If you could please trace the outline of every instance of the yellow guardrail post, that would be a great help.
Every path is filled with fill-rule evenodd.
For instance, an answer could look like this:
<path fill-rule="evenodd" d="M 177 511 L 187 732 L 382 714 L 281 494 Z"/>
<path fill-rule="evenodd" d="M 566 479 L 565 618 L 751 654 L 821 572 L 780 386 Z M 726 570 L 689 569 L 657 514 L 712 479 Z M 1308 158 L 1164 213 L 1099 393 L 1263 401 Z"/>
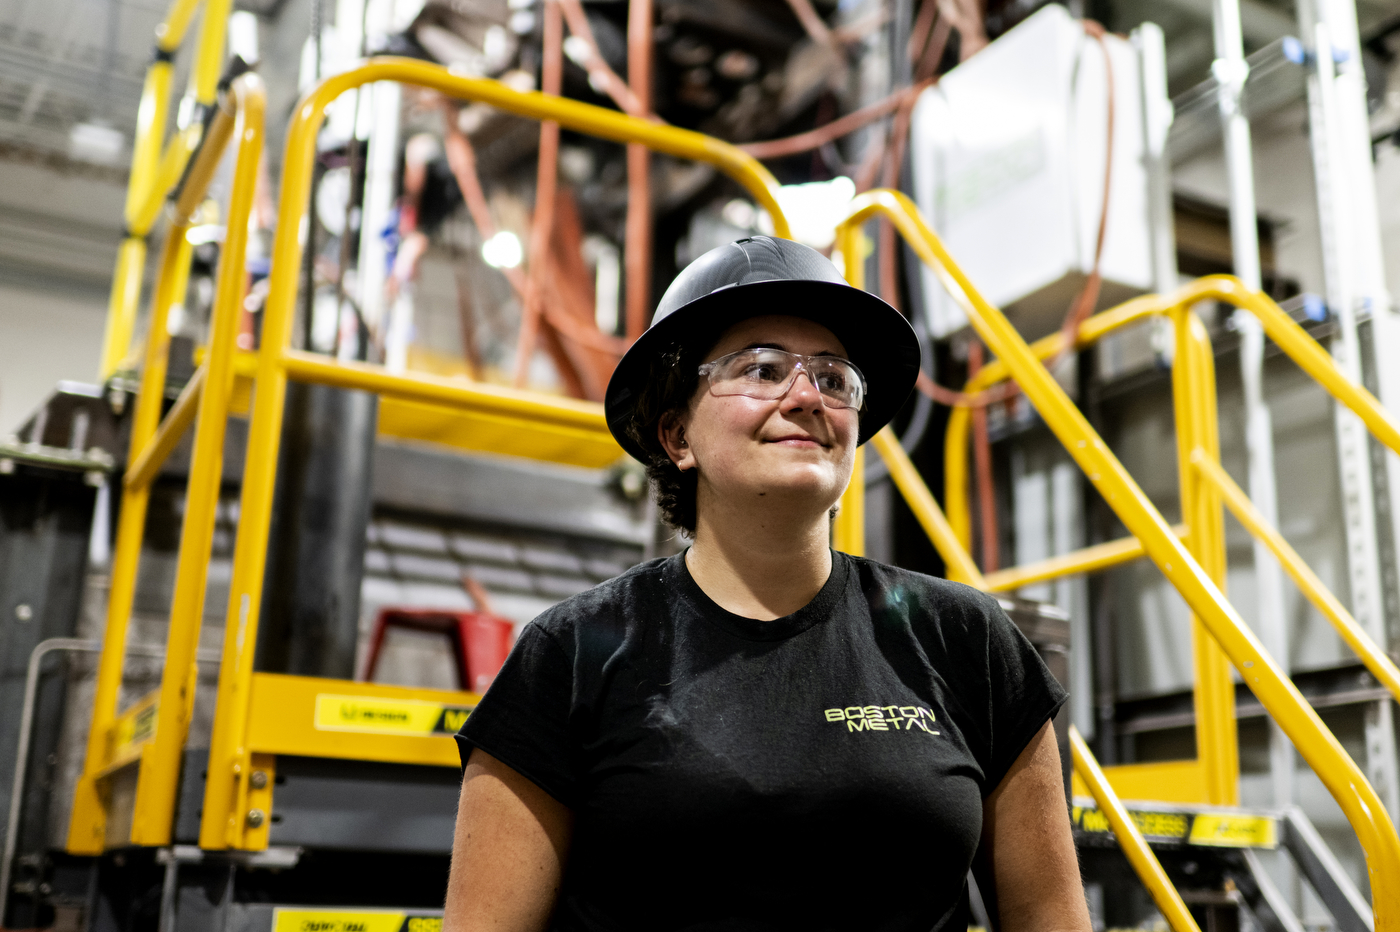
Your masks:
<path fill-rule="evenodd" d="M 949 522 L 964 547 L 971 548 L 971 532 L 967 464 L 967 444 L 972 410 L 964 405 L 952 408 L 945 432 L 945 505 Z M 1166 313 L 1172 306 L 1167 299 L 1152 294 L 1134 299 L 1090 317 L 1080 325 L 1077 346 L 1090 345 L 1113 331 L 1155 315 Z M 1009 372 L 1004 362 L 994 359 L 969 380 L 963 389 L 965 395 L 974 395 L 1009 378 Z M 1031 350 L 1038 360 L 1045 360 L 1061 354 L 1064 346 L 1064 334 L 1058 331 L 1031 344 Z"/>
<path fill-rule="evenodd" d="M 1207 572 L 1186 548 L 998 308 L 986 301 L 953 261 L 907 197 L 898 191 L 876 190 L 858 196 L 845 223 L 859 223 L 878 213 L 890 218 L 921 259 L 935 271 L 947 291 L 961 304 L 974 328 L 1020 385 L 1039 413 L 1104 498 L 1232 660 L 1254 694 L 1275 719 L 1342 808 L 1366 853 L 1376 918 L 1376 932 L 1400 932 L 1400 839 L 1381 801 L 1361 771 L 1290 680 L 1266 652 Z"/>
<path fill-rule="evenodd" d="M 124 215 L 126 230 L 118 253 L 108 311 L 99 375 L 103 381 L 112 376 L 126 359 L 135 328 L 146 255 L 145 238 L 158 217 L 167 192 L 179 181 L 189 158 L 198 145 L 203 126 L 197 123 L 175 134 L 168 146 L 164 143 L 173 80 L 174 58 L 201 3 L 205 3 L 199 46 L 192 66 L 190 92 L 199 104 L 212 106 L 223 61 L 222 53 L 232 0 L 174 0 L 164 21 L 155 29 L 156 41 L 153 59 L 147 70 L 140 103 Z"/>
<path fill-rule="evenodd" d="M 236 159 L 224 241 L 217 272 L 216 298 L 211 314 L 211 337 L 206 359 L 186 500 L 154 736 L 143 748 L 132 821 L 131 842 L 152 846 L 170 844 L 184 740 L 193 711 L 196 655 L 204 605 L 208 566 L 218 502 L 229 400 L 233 385 L 233 358 L 247 275 L 245 261 L 249 224 L 263 143 L 265 94 L 260 77 L 246 73 L 231 84 L 228 103 L 216 115 L 188 182 L 202 193 L 230 138 L 236 140 Z"/>
<path fill-rule="evenodd" d="M 192 248 L 186 236 L 191 220 L 217 168 L 222 150 L 233 130 L 234 117 L 224 114 L 213 122 L 208 147 L 202 149 L 172 210 L 150 316 L 140 390 L 134 415 L 128 460 L 137 481 L 125 481 L 110 579 L 106 625 L 83 773 L 77 782 L 68 838 L 68 851 L 83 854 L 101 853 L 105 845 L 106 809 L 97 778 L 106 763 L 109 731 L 116 720 L 128 628 L 139 563 L 150 484 L 189 421 L 184 412 L 193 410 L 191 399 L 203 396 L 198 387 L 208 375 L 206 363 L 192 388 L 181 394 L 188 403 L 176 407 L 163 425 L 159 418 L 164 397 L 169 345 L 168 317 L 171 306 L 183 297 L 187 286 Z M 261 84 L 258 88 L 258 147 L 261 134 Z M 187 510 L 197 507 L 192 497 L 187 506 Z M 229 313 L 236 322 L 238 307 Z M 246 230 L 230 238 L 246 237 Z"/>
<path fill-rule="evenodd" d="M 865 556 L 865 484 L 864 480 L 865 452 L 863 446 L 855 449 L 852 476 L 847 488 L 841 497 L 832 532 L 832 545 L 835 549 L 857 556 Z"/>
<path fill-rule="evenodd" d="M 1116 796 L 1077 728 L 1072 725 L 1068 728 L 1074 770 L 1089 788 L 1116 837 L 1131 839 L 1132 843 L 1122 845 L 1125 854 L 1137 874 L 1145 880 L 1149 893 L 1174 932 L 1200 932 L 1198 925 L 1148 845 L 1127 809 Z"/>
<path fill-rule="evenodd" d="M 1180 304 L 1173 314 L 1177 346 L 1172 371 L 1182 520 L 1189 530 L 1184 544 L 1213 582 L 1223 593 L 1226 571 L 1223 517 L 1219 495 L 1192 470 L 1189 458 L 1194 449 L 1203 448 L 1218 455 L 1217 405 L 1213 356 L 1207 332 L 1197 316 Z M 1227 659 L 1198 616 L 1192 615 L 1193 668 L 1196 680 L 1194 694 L 1197 755 L 1203 770 L 1208 803 L 1216 805 L 1238 805 L 1238 747 L 1233 683 Z"/>
<path fill-rule="evenodd" d="M 108 732 L 115 720 L 125 656 L 127 630 L 135 586 L 150 486 L 123 489 L 111 569 L 105 633 L 99 661 L 94 706 L 83 773 L 77 782 L 68 838 L 68 851 L 77 854 L 97 854 L 103 850 L 106 824 L 105 808 L 96 777 L 106 760 Z M 185 236 L 187 226 L 174 221 L 167 232 L 150 317 L 140 388 L 133 417 L 128 459 L 136 460 L 156 433 L 164 396 L 169 340 L 167 318 L 187 274 L 191 250 Z"/>
<path fill-rule="evenodd" d="M 1295 583 L 1312 604 L 1323 614 L 1376 678 L 1400 702 L 1400 669 L 1355 620 L 1333 593 L 1329 590 L 1276 529 L 1269 525 L 1253 505 L 1248 496 L 1225 471 L 1216 458 L 1200 448 L 1191 453 L 1190 465 L 1218 490 L 1230 510 L 1248 531 L 1266 544 Z"/>
<path fill-rule="evenodd" d="M 841 499 L 832 534 L 832 545 L 835 549 L 857 556 L 865 555 L 865 454 L 863 448 L 856 448 L 851 481 Z M 837 252 L 843 259 L 847 281 L 854 287 L 864 289 L 864 269 L 859 248 L 860 230 L 851 226 L 845 229 L 837 246 Z"/>
<path fill-rule="evenodd" d="M 200 847 L 216 849 L 265 845 L 265 836 L 250 831 L 246 816 L 250 751 L 246 745 L 250 693 L 282 417 L 289 371 L 294 365 L 304 374 L 319 368 L 316 360 L 288 351 L 302 250 L 297 232 L 306 214 L 316 137 L 330 102 L 348 90 L 376 81 L 395 81 L 431 88 L 453 97 L 481 102 L 520 116 L 557 122 L 564 127 L 617 142 L 636 142 L 660 152 L 715 165 L 739 182 L 772 216 L 777 236 L 790 237 L 790 229 L 776 198 L 777 182 L 761 164 L 732 145 L 702 134 L 640 119 L 610 110 L 536 92 L 520 93 L 492 80 L 454 75 L 445 68 L 416 60 L 379 57 L 321 83 L 298 104 L 287 136 L 278 220 L 268 298 L 265 305 L 226 625 L 200 835 Z M 328 361 L 322 367 L 339 371 L 343 379 L 372 390 L 421 382 L 426 390 L 444 399 L 461 395 L 427 379 L 394 378 L 371 366 L 342 366 Z"/>

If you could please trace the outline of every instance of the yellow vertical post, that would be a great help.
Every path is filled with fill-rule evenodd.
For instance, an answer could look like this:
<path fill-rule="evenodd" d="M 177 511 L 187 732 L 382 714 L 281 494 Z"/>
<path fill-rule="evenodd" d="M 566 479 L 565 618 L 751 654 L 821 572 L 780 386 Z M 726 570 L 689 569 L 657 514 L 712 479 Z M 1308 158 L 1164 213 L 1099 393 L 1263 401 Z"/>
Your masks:
<path fill-rule="evenodd" d="M 99 374 L 99 379 L 104 382 L 114 374 L 126 357 L 134 333 L 147 251 L 143 236 L 131 235 L 124 238 L 119 248 L 111 293 Z"/>
<path fill-rule="evenodd" d="M 211 317 L 211 337 L 205 364 L 207 371 L 200 398 L 160 694 L 154 738 L 142 750 L 141 768 L 133 814 L 131 840 L 136 844 L 155 846 L 170 844 L 184 741 L 193 711 L 196 655 L 205 600 L 208 562 L 215 525 L 229 400 L 233 385 L 233 356 L 244 295 L 246 244 L 262 145 L 264 95 L 260 79 L 251 73 L 238 79 L 229 91 L 237 100 L 233 137 L 238 143 L 225 240 L 217 273 L 217 290 Z M 216 125 L 205 144 L 212 147 L 215 161 L 225 139 Z"/>
<path fill-rule="evenodd" d="M 96 779 L 105 762 L 108 733 L 116 717 L 123 670 L 128 625 L 135 588 L 150 487 L 124 488 L 110 578 L 106 627 L 98 667 L 98 674 L 84 770 L 76 786 L 68 840 L 68 851 L 79 854 L 93 854 L 102 852 L 106 821 L 105 805 Z M 151 309 L 142 376 L 131 431 L 129 461 L 134 461 L 150 442 L 158 427 L 165 390 L 169 336 L 167 325 L 169 309 L 184 293 L 191 252 L 185 235 L 188 227 L 173 222 L 166 235 L 154 301 Z"/>
<path fill-rule="evenodd" d="M 146 254 L 145 236 L 149 231 L 149 221 L 137 219 L 148 202 L 159 172 L 173 73 L 173 60 L 200 0 L 175 0 L 164 21 L 157 26 L 154 59 L 147 69 L 139 108 L 124 215 L 127 231 L 118 255 L 101 358 L 100 379 L 104 381 L 113 374 L 128 352 L 135 327 Z"/>
<path fill-rule="evenodd" d="M 1219 448 L 1213 357 L 1206 328 L 1187 306 L 1175 311 L 1176 352 L 1173 375 L 1182 519 L 1189 529 L 1185 545 L 1221 591 L 1225 590 L 1226 563 L 1222 504 L 1217 490 L 1202 479 L 1189 460 L 1193 450 L 1200 448 L 1217 460 Z M 1197 616 L 1192 615 L 1192 630 L 1197 754 L 1204 773 L 1208 804 L 1237 806 L 1239 765 L 1233 682 L 1228 658 Z"/>
<path fill-rule="evenodd" d="M 205 0 L 201 31 L 195 59 L 190 76 L 189 92 L 200 105 L 207 106 L 215 105 L 218 82 L 224 67 L 224 50 L 228 21 L 232 7 L 232 0 Z"/>
<path fill-rule="evenodd" d="M 287 378 L 284 356 L 291 337 L 302 248 L 298 235 L 310 188 L 312 165 L 306 153 L 314 143 L 320 118 L 307 119 L 304 112 L 292 123 L 285 149 L 282 190 L 267 303 L 265 307 L 241 493 L 239 518 L 216 699 L 217 713 L 212 730 L 199 844 L 204 849 L 243 848 L 249 841 L 245 806 L 248 790 L 249 750 L 246 746 L 247 713 L 265 569 Z"/>
<path fill-rule="evenodd" d="M 129 184 L 125 208 L 125 219 L 129 226 L 138 209 L 147 199 L 159 165 L 168 110 L 170 87 L 173 75 L 172 54 L 158 45 L 155 60 L 148 68 L 139 105 Z M 144 235 L 147 230 L 132 230 L 134 235 Z"/>
<path fill-rule="evenodd" d="M 865 487 L 864 474 L 865 454 L 863 448 L 856 448 L 851 481 L 842 496 L 833 529 L 833 548 L 857 556 L 863 556 L 865 552 Z M 862 245 L 862 230 L 857 226 L 853 225 L 842 229 L 837 245 L 840 253 L 846 279 L 854 287 L 864 289 L 864 263 Z"/>
<path fill-rule="evenodd" d="M 865 556 L 865 486 L 864 479 L 865 447 L 858 447 L 854 452 L 854 466 L 850 483 L 841 498 L 833 529 L 833 548 L 857 556 Z"/>

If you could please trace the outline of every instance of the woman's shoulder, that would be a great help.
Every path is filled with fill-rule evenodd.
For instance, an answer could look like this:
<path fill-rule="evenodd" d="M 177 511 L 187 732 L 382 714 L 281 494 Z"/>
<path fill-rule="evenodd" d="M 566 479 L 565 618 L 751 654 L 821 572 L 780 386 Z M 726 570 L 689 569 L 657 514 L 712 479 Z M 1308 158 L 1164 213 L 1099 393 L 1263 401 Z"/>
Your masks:
<path fill-rule="evenodd" d="M 852 576 L 858 583 L 874 617 L 902 620 L 918 633 L 925 633 L 931 629 L 944 630 L 951 627 L 967 632 L 983 632 L 1005 621 L 1005 612 L 995 596 L 965 584 L 869 559 L 844 555 L 851 563 Z"/>
<path fill-rule="evenodd" d="M 563 600 L 537 616 L 530 624 L 565 647 L 577 643 L 582 632 L 587 632 L 590 638 L 595 638 L 609 629 L 617 629 L 620 636 L 629 618 L 644 617 L 656 605 L 664 590 L 666 565 L 671 558 L 658 558 L 635 565 L 621 574 Z"/>

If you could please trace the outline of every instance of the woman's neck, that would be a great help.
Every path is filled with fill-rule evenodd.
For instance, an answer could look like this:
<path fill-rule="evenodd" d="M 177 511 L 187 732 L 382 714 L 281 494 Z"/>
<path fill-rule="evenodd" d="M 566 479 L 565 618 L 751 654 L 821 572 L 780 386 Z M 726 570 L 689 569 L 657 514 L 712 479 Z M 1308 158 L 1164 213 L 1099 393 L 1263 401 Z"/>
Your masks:
<path fill-rule="evenodd" d="M 700 508 L 694 543 L 685 557 L 692 577 L 707 595 L 721 607 L 739 616 L 768 621 L 791 614 L 810 603 L 830 576 L 829 520 L 825 511 L 813 517 L 729 508 Z"/>

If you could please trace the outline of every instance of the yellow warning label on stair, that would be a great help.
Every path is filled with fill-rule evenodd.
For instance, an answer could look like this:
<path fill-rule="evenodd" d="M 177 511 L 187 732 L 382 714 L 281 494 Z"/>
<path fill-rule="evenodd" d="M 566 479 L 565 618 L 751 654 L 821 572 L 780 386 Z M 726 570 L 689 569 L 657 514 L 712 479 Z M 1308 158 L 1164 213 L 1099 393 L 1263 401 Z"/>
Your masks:
<path fill-rule="evenodd" d="M 270 932 L 441 932 L 442 920 L 440 915 L 411 914 L 405 911 L 385 910 L 289 909 L 275 908 Z"/>
<path fill-rule="evenodd" d="M 109 733 L 109 762 L 114 764 L 138 756 L 140 746 L 148 742 L 154 737 L 159 705 L 159 689 L 147 694 L 119 717 L 113 724 Z"/>
<path fill-rule="evenodd" d="M 1193 813 L 1186 811 L 1157 811 L 1132 809 L 1129 813 L 1143 835 L 1154 844 L 1171 843 L 1218 847 L 1277 847 L 1277 828 L 1275 819 L 1270 816 L 1245 813 Z M 1072 825 L 1079 831 L 1099 835 L 1110 835 L 1112 830 L 1106 816 L 1095 807 L 1073 806 L 1071 810 Z"/>
<path fill-rule="evenodd" d="M 1195 816 L 1188 841 L 1195 845 L 1225 847 L 1273 847 L 1277 845 L 1276 825 L 1274 819 L 1266 816 L 1202 813 Z"/>
<path fill-rule="evenodd" d="M 455 735 L 474 707 L 450 705 L 422 700 L 384 698 L 360 695 L 317 694 L 313 725 L 319 730 L 345 731 L 389 735 Z M 380 932 L 376 929 L 366 932 Z"/>

